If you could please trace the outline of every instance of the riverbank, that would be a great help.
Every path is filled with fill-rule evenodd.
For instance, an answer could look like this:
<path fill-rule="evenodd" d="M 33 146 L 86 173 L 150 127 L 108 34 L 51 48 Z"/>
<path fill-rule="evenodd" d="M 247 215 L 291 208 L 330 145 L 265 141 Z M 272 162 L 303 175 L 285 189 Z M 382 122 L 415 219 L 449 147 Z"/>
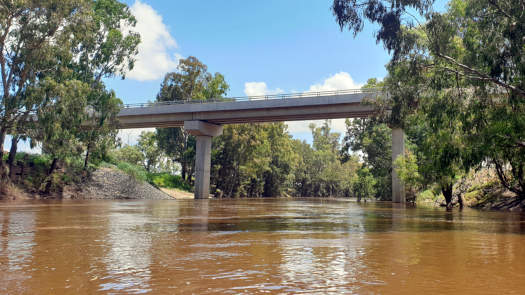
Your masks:
<path fill-rule="evenodd" d="M 142 167 L 131 165 L 127 163 L 104 163 L 96 167 L 91 167 L 89 173 L 72 163 L 60 165 L 50 177 L 48 173 L 50 162 L 45 156 L 20 154 L 13 175 L 13 183 L 7 186 L 0 187 L 0 199 L 9 200 L 54 199 L 80 199 L 108 200 L 145 199 L 158 200 L 181 199 L 193 199 L 193 194 L 189 185 L 183 181 L 180 176 L 167 173 L 148 173 Z M 525 213 L 525 200 L 520 199 L 514 194 L 501 188 L 494 171 L 486 169 L 469 174 L 455 185 L 454 190 L 455 194 L 453 204 L 458 207 L 458 195 L 462 196 L 465 206 L 482 210 L 516 211 Z M 438 187 L 433 187 L 417 194 L 417 204 L 421 206 L 439 207 L 444 205 L 444 199 Z M 289 194 L 282 197 L 292 198 Z"/>
<path fill-rule="evenodd" d="M 502 211 L 525 212 L 525 199 L 520 198 L 514 193 L 502 187 L 495 171 L 489 168 L 483 168 L 478 171 L 474 171 L 468 174 L 460 180 L 454 186 L 454 190 L 452 202 L 454 207 L 459 207 L 459 197 L 463 198 L 463 203 L 465 207 L 487 211 Z M 445 207 L 445 201 L 438 186 L 433 187 L 421 192 L 417 196 L 417 203 L 425 206 L 440 207 Z"/>
<path fill-rule="evenodd" d="M 51 161 L 46 156 L 30 154 L 19 153 L 10 177 L 10 183 L 0 185 L 0 200 L 74 199 L 98 199 L 102 200 L 137 199 L 164 200 L 193 197 L 190 186 L 183 182 L 178 176 L 167 173 L 149 173 L 144 168 L 126 163 L 101 163 L 98 167 L 90 166 L 87 170 L 82 167 L 81 163 L 69 162 L 61 163 L 50 173 Z"/>

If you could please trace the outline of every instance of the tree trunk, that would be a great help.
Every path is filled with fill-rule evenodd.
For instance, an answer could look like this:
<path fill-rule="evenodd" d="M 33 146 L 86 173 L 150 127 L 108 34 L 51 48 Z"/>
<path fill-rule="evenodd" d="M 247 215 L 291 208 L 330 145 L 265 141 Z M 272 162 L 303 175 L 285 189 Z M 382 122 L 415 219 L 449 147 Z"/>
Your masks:
<path fill-rule="evenodd" d="M 7 171 L 4 161 L 3 156 L 4 158 L 4 143 L 6 135 L 6 130 L 2 128 L 0 128 L 0 182 L 1 182 L 7 179 Z"/>
<path fill-rule="evenodd" d="M 187 170 L 185 161 L 182 161 L 181 166 L 181 175 L 183 180 L 186 181 L 186 171 L 187 173 L 186 169 Z"/>
<path fill-rule="evenodd" d="M 7 163 L 9 167 L 9 177 L 12 181 L 14 178 L 14 171 L 16 159 L 17 147 L 20 137 L 18 136 L 13 136 L 11 142 L 11 146 Z"/>
<path fill-rule="evenodd" d="M 52 162 L 51 166 L 48 172 L 48 181 L 45 188 L 44 192 L 46 195 L 50 193 L 51 186 L 53 181 L 52 180 L 52 175 L 57 166 L 58 160 L 58 158 L 54 158 Z"/>
<path fill-rule="evenodd" d="M 58 158 L 54 158 L 51 165 L 49 170 L 48 172 L 48 176 L 49 176 L 53 173 L 57 166 L 58 160 Z"/>
<path fill-rule="evenodd" d="M 445 185 L 442 185 L 441 190 L 442 188 L 442 192 L 445 198 L 446 203 L 446 207 L 447 211 L 452 209 L 452 201 L 453 185 L 449 184 Z"/>
<path fill-rule="evenodd" d="M 84 170 L 86 170 L 88 166 L 89 159 L 91 148 L 91 140 L 88 145 L 86 150 L 86 154 L 84 162 Z"/>

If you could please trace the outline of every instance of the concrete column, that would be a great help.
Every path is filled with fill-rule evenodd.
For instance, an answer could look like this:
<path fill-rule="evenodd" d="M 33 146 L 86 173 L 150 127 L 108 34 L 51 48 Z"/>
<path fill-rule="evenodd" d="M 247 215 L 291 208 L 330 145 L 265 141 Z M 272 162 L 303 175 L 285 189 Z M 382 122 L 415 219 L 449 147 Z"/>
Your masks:
<path fill-rule="evenodd" d="M 404 185 L 394 169 L 394 161 L 400 156 L 404 155 L 404 149 L 405 151 L 404 142 L 404 131 L 400 128 L 392 128 L 392 168 L 393 166 L 392 173 L 392 201 L 395 203 L 406 203 L 405 189 Z"/>
<path fill-rule="evenodd" d="M 212 137 L 222 134 L 222 126 L 208 123 L 203 121 L 185 121 L 184 126 L 185 130 L 196 137 L 196 147 L 195 170 L 195 184 L 194 193 L 195 199 L 205 199 L 209 198 L 210 190 L 210 180 L 211 158 L 211 149 Z"/>
<path fill-rule="evenodd" d="M 195 199 L 206 199 L 209 197 L 210 189 L 210 180 L 211 158 L 211 150 L 212 136 L 196 136 L 196 147 L 195 170 L 195 185 L 194 189 Z"/>

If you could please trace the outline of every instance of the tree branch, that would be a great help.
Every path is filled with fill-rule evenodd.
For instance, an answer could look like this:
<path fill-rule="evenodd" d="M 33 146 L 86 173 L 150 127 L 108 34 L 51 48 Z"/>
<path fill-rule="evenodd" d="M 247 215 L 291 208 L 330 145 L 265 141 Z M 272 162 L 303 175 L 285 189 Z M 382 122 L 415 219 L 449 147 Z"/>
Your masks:
<path fill-rule="evenodd" d="M 525 97 L 525 90 L 523 90 L 514 86 L 501 81 L 499 79 L 491 77 L 483 73 L 476 69 L 470 67 L 457 61 L 453 58 L 449 56 L 439 53 L 437 53 L 437 56 L 442 58 L 451 63 L 458 66 L 466 71 L 477 75 L 484 80 L 487 80 L 492 82 L 507 89 L 511 90 L 519 94 L 524 97 Z"/>
<path fill-rule="evenodd" d="M 510 15 L 501 8 L 498 3 L 495 2 L 497 1 L 491 0 L 487 1 L 499 11 L 507 17 L 507 18 L 512 19 L 512 16 Z"/>

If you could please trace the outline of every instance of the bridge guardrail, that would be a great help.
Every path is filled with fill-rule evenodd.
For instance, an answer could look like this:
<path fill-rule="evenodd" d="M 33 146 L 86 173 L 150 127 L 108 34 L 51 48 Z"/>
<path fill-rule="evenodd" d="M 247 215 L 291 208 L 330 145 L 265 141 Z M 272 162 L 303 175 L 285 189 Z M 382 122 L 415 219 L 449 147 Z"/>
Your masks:
<path fill-rule="evenodd" d="M 153 102 L 130 104 L 125 104 L 123 108 L 133 108 L 148 107 L 169 105 L 192 104 L 212 103 L 221 102 L 234 102 L 253 101 L 262 100 L 279 99 L 300 98 L 344 95 L 351 94 L 374 93 L 380 93 L 382 89 L 380 88 L 368 88 L 366 89 L 348 89 L 344 90 L 322 91 L 315 91 L 295 93 L 277 94 L 273 94 L 257 96 L 250 96 L 232 97 L 201 100 L 179 100 L 175 101 Z"/>

